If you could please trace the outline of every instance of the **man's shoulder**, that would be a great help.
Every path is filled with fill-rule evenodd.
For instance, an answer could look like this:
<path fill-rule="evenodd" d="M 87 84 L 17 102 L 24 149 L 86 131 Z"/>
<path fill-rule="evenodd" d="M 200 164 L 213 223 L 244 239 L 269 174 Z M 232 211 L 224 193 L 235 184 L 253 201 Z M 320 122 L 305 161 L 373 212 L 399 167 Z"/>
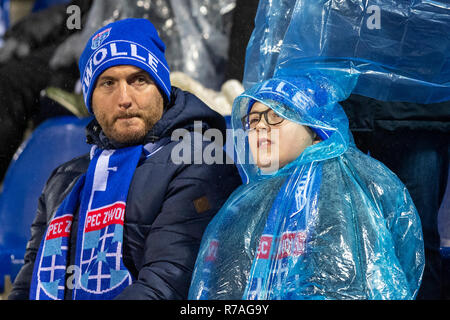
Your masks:
<path fill-rule="evenodd" d="M 172 86 L 171 95 L 174 103 L 178 102 L 179 103 L 198 103 L 206 106 L 206 104 L 199 98 L 193 93 L 187 90 L 182 89 L 175 86 Z"/>
<path fill-rule="evenodd" d="M 159 150 L 146 159 L 139 165 L 149 168 L 156 166 L 161 174 L 166 175 L 173 175 L 179 178 L 187 175 L 194 176 L 199 179 L 209 180 L 211 177 L 222 176 L 226 173 L 233 176 L 237 173 L 237 169 L 233 160 L 227 153 L 222 142 L 207 140 L 201 132 L 190 131 L 186 129 L 179 129 L 181 130 L 168 139 L 166 144 L 162 146 Z"/>
<path fill-rule="evenodd" d="M 55 168 L 52 174 L 52 176 L 62 174 L 68 174 L 70 173 L 77 174 L 85 173 L 89 165 L 90 160 L 89 153 L 88 153 L 81 155 L 70 160 L 62 164 Z"/>
<path fill-rule="evenodd" d="M 221 130 L 224 130 L 225 122 L 223 116 L 216 111 L 210 107 L 199 97 L 193 93 L 181 89 L 173 86 L 172 93 L 172 104 L 171 108 L 175 109 L 179 113 L 183 113 L 182 118 L 186 117 L 192 120 L 202 121 L 206 121 L 212 127 L 216 127 Z"/>
<path fill-rule="evenodd" d="M 86 172 L 90 162 L 89 154 L 84 154 L 64 163 L 54 169 L 47 181 L 43 191 L 43 195 L 47 200 L 46 206 L 49 210 L 48 213 L 52 213 L 55 208 L 60 204 L 78 179 L 84 172 Z"/>

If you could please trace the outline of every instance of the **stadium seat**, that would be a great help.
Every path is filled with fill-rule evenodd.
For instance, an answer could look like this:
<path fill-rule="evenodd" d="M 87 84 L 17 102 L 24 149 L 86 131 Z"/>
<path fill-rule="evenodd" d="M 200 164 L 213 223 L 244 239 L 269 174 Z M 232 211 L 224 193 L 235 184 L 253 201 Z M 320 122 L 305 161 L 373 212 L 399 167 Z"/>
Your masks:
<path fill-rule="evenodd" d="M 10 25 L 10 0 L 0 0 L 0 49 L 3 45 L 4 41 L 4 35 Z"/>
<path fill-rule="evenodd" d="M 5 277 L 10 276 L 12 282 L 23 264 L 23 260 L 26 244 L 30 236 L 30 227 L 35 215 L 37 208 L 38 199 L 47 180 L 53 170 L 59 165 L 75 157 L 89 152 L 90 147 L 85 141 L 85 127 L 91 118 L 79 118 L 72 116 L 50 118 L 35 129 L 28 139 L 24 141 L 16 153 L 6 173 L 0 197 L 0 292 L 4 292 Z"/>
<path fill-rule="evenodd" d="M 36 12 L 42 10 L 44 10 L 53 6 L 54 5 L 62 4 L 66 4 L 70 2 L 70 0 L 35 0 L 35 1 L 33 5 L 32 12 Z"/>

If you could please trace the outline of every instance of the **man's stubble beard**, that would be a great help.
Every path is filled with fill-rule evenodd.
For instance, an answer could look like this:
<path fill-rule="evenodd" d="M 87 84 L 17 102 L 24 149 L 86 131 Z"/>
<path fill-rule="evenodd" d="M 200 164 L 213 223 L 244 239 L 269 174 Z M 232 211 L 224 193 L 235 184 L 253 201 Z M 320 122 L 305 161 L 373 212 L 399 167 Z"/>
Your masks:
<path fill-rule="evenodd" d="M 149 119 L 146 121 L 141 117 L 138 118 L 142 121 L 144 121 L 144 125 L 142 129 L 137 130 L 128 128 L 116 128 L 118 119 L 117 118 L 112 121 L 105 126 L 105 128 L 102 127 L 104 134 L 110 139 L 119 143 L 124 144 L 131 145 L 142 144 L 147 134 L 153 127 L 157 121 L 152 120 L 154 119 Z M 99 120 L 100 126 L 101 124 Z"/>

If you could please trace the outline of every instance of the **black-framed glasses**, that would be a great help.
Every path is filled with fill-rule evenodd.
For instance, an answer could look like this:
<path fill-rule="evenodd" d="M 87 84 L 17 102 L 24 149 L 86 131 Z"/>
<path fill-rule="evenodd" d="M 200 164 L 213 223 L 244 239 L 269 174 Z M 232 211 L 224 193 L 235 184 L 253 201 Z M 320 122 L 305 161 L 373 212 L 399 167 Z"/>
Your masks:
<path fill-rule="evenodd" d="M 278 114 L 270 108 L 266 110 L 261 112 L 252 112 L 248 114 L 241 119 L 243 126 L 245 130 L 251 130 L 255 129 L 258 124 L 261 120 L 261 117 L 264 116 L 264 118 L 267 124 L 273 126 L 273 125 L 277 125 L 284 121 L 284 118 L 278 115 Z"/>

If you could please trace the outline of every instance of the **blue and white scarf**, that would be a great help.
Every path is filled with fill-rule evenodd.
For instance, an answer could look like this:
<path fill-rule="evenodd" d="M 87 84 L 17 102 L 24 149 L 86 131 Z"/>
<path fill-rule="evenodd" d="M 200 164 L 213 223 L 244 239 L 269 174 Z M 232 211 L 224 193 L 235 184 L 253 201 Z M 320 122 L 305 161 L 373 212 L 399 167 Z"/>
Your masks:
<path fill-rule="evenodd" d="M 163 139 L 154 144 L 140 145 L 113 150 L 103 150 L 94 146 L 91 150 L 91 160 L 87 172 L 79 178 L 72 190 L 59 207 L 49 225 L 43 238 L 36 258 L 30 292 L 30 300 L 56 300 L 64 299 L 66 287 L 72 289 L 72 298 L 80 300 L 87 299 L 107 300 L 115 297 L 126 287 L 132 283 L 133 277 L 122 262 L 123 242 L 123 228 L 127 197 L 132 178 L 142 154 L 148 157 L 160 150 L 167 140 Z M 69 247 L 72 220 L 77 209 L 79 209 L 79 220 L 76 247 L 70 250 L 76 250 L 74 266 L 67 266 L 67 255 Z M 66 278 L 66 273 L 72 273 L 75 275 Z"/>
<path fill-rule="evenodd" d="M 243 296 L 243 300 L 266 300 L 291 299 L 290 291 L 285 285 L 297 282 L 296 278 L 295 266 L 306 252 L 306 245 L 308 241 L 308 237 L 313 231 L 321 179 L 321 163 L 313 162 L 309 165 L 304 165 L 287 179 L 274 202 L 267 218 L 264 230 L 260 238 L 258 250 L 253 260 L 249 278 Z M 286 201 L 286 194 L 290 194 L 290 190 L 296 190 L 290 201 Z"/>
<path fill-rule="evenodd" d="M 249 274 L 242 296 L 242 300 L 268 300 L 291 299 L 295 298 L 295 285 L 298 281 L 298 266 L 307 252 L 307 246 L 309 238 L 314 229 L 317 216 L 318 199 L 322 178 L 322 163 L 318 162 L 311 163 L 301 166 L 286 179 L 274 200 L 266 219 L 263 231 L 259 239 L 259 243 L 251 265 L 250 270 L 246 269 L 246 255 L 244 263 L 232 260 L 239 266 L 235 269 L 246 274 L 248 270 Z M 242 284 L 234 285 L 235 279 L 231 281 L 223 277 L 220 273 L 225 267 L 231 265 L 228 255 L 236 248 L 227 245 L 228 238 L 224 237 L 224 230 L 229 229 L 227 223 L 235 224 L 242 212 L 236 203 L 243 201 L 244 205 L 250 200 L 240 194 L 241 199 L 222 210 L 216 216 L 219 220 L 210 223 L 212 232 L 206 231 L 206 237 L 202 244 L 193 277 L 194 281 L 189 292 L 189 299 L 207 300 L 226 296 L 223 291 L 228 289 L 239 292 Z M 255 235 L 251 234 L 244 237 L 245 241 L 249 244 Z M 235 292 L 231 292 L 227 295 L 236 299 Z M 252 229 L 244 226 L 245 233 Z M 235 278 L 240 279 L 240 274 Z M 253 225 L 254 220 L 250 220 Z"/>

